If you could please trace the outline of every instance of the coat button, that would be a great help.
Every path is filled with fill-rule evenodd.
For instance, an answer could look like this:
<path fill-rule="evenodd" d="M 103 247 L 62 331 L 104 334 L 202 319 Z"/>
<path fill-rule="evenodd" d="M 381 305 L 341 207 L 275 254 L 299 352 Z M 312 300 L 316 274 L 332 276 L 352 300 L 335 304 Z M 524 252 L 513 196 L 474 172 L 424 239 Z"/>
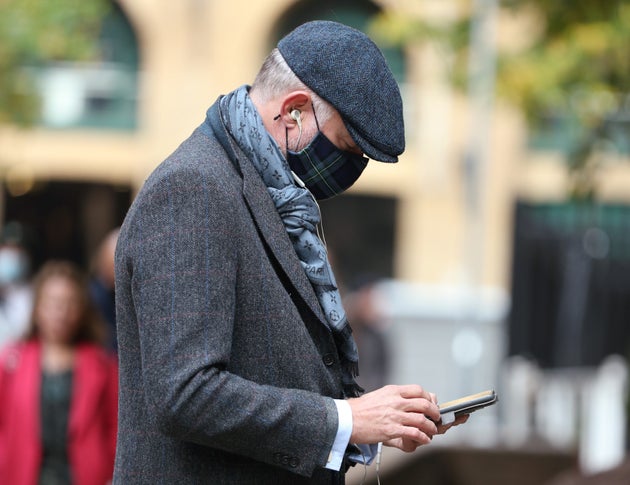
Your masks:
<path fill-rule="evenodd" d="M 335 360 L 334 356 L 332 353 L 328 353 L 323 356 L 323 361 L 326 366 L 331 366 L 334 364 Z"/>
<path fill-rule="evenodd" d="M 299 466 L 300 462 L 300 460 L 296 457 L 291 457 L 289 465 L 293 468 L 297 468 Z"/>

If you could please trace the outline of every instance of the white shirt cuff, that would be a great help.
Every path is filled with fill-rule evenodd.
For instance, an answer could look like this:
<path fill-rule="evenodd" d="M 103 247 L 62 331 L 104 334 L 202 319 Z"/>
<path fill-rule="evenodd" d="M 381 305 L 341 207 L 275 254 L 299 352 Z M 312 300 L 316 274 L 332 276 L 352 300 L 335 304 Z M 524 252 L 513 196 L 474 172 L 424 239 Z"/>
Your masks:
<path fill-rule="evenodd" d="M 325 468 L 337 471 L 339 471 L 343 462 L 344 454 L 348 445 L 352 431 L 353 422 L 352 419 L 352 412 L 349 403 L 345 400 L 339 400 L 335 399 L 334 401 L 337 408 L 338 416 L 338 430 L 331 450 Z"/>

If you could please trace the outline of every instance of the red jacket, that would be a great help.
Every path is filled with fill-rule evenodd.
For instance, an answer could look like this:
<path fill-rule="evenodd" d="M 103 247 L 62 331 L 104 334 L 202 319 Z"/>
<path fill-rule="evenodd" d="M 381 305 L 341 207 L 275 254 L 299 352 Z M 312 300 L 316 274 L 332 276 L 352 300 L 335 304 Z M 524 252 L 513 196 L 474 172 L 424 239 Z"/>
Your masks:
<path fill-rule="evenodd" d="M 91 344 L 83 344 L 78 348 L 74 369 L 68 429 L 68 454 L 71 473 L 74 479 L 73 485 L 104 485 L 112 479 L 115 451 L 117 416 L 117 367 L 115 359 L 99 347 Z M 16 485 L 37 485 L 42 455 L 40 424 L 41 348 L 39 342 L 32 341 L 9 346 L 0 355 L 0 483 Z"/>

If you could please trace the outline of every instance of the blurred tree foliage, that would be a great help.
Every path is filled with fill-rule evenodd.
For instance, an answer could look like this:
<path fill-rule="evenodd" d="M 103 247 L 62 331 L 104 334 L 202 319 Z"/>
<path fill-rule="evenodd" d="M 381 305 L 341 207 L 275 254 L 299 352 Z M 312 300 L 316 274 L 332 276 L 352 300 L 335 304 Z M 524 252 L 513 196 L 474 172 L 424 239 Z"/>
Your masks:
<path fill-rule="evenodd" d="M 626 144 L 630 133 L 630 0 L 496 0 L 501 13 L 526 20 L 530 27 L 521 46 L 508 48 L 498 45 L 496 83 L 498 95 L 511 102 L 524 113 L 532 129 L 540 129 L 545 118 L 558 117 L 578 126 L 577 135 L 572 141 L 566 155 L 572 172 L 571 198 L 588 199 L 594 197 L 595 188 L 592 175 L 599 157 L 593 155 L 611 138 L 612 132 L 623 125 Z M 422 42 L 437 42 L 448 52 L 446 58 L 452 61 L 450 68 L 453 83 L 460 88 L 466 87 L 471 25 L 473 21 L 472 2 L 467 0 L 464 15 L 446 25 L 431 23 L 418 18 L 386 12 L 377 17 L 373 25 L 375 34 L 398 45 Z"/>
<path fill-rule="evenodd" d="M 94 59 L 98 55 L 97 42 L 101 23 L 110 6 L 109 0 L 0 0 L 0 123 L 13 123 L 27 125 L 34 121 L 38 110 L 38 103 L 35 93 L 33 77 L 29 75 L 27 67 L 37 67 L 52 61 L 78 61 Z"/>

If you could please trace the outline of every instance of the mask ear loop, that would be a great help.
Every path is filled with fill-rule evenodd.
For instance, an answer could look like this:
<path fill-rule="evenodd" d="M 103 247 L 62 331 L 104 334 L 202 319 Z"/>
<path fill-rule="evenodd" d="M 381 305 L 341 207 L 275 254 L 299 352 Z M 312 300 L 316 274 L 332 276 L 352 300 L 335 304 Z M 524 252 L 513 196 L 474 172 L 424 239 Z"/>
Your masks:
<path fill-rule="evenodd" d="M 312 108 L 315 121 L 318 133 L 320 130 L 321 132 L 319 125 L 317 117 L 315 111 L 314 105 L 315 104 L 311 103 Z"/>

